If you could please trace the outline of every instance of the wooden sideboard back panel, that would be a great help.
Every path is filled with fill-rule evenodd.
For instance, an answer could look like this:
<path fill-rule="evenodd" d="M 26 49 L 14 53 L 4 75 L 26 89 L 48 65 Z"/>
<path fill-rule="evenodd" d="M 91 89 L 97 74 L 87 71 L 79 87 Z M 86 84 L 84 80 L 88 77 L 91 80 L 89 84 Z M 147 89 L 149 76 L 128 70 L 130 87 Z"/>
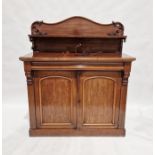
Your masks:
<path fill-rule="evenodd" d="M 85 18 L 81 17 L 74 17 L 67 19 L 60 22 L 51 24 L 45 23 L 41 21 L 34 22 L 31 27 L 31 35 L 29 35 L 30 39 L 32 42 L 32 48 L 34 52 L 54 52 L 73 53 L 77 54 L 86 55 L 93 53 L 100 54 L 100 55 L 104 54 L 108 54 L 108 53 L 116 55 L 121 55 L 122 53 L 122 46 L 123 40 L 127 37 L 125 36 L 124 35 L 124 27 L 121 23 L 117 22 L 113 22 L 110 24 L 100 24 Z"/>

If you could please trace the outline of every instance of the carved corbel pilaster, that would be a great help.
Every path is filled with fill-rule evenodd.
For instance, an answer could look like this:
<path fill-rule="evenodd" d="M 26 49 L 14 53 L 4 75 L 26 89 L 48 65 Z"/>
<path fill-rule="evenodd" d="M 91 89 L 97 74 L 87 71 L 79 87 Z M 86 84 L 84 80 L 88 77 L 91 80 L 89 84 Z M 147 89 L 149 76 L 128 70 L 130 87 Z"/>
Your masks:
<path fill-rule="evenodd" d="M 130 75 L 130 72 L 123 72 L 123 74 L 122 85 L 125 85 L 125 87 L 128 83 L 128 79 Z"/>
<path fill-rule="evenodd" d="M 131 62 L 125 62 L 124 65 L 124 70 L 122 76 L 122 85 L 125 85 L 125 87 L 128 83 L 128 79 L 130 75 L 131 67 Z"/>
<path fill-rule="evenodd" d="M 24 62 L 24 67 L 25 75 L 27 79 L 27 85 L 29 85 L 33 84 L 33 73 L 31 69 L 31 62 Z"/>
<path fill-rule="evenodd" d="M 32 85 L 33 83 L 33 79 L 32 72 L 31 71 L 27 71 L 26 70 L 25 75 L 27 79 L 27 85 Z"/>

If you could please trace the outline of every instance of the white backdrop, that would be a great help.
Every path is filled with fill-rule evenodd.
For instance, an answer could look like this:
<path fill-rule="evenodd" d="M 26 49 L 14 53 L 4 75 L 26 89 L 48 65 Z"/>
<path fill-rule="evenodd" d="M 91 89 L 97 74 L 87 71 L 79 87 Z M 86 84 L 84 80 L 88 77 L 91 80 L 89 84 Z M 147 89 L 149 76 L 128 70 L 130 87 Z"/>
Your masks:
<path fill-rule="evenodd" d="M 9 151 L 7 150 L 10 143 L 9 136 L 15 135 L 23 122 L 28 123 L 27 118 L 23 117 L 27 114 L 27 95 L 26 82 L 23 69 L 23 64 L 17 59 L 21 56 L 31 52 L 31 44 L 29 41 L 27 36 L 30 32 L 30 24 L 36 20 L 42 20 L 45 22 L 57 22 L 72 16 L 83 16 L 91 19 L 97 22 L 106 23 L 110 23 L 113 21 L 119 21 L 123 23 L 125 27 L 125 33 L 128 37 L 126 43 L 124 43 L 123 52 L 136 57 L 137 59 L 132 66 L 131 76 L 129 80 L 127 115 L 127 131 L 132 131 L 136 136 L 135 132 L 145 138 L 144 143 L 141 139 L 133 139 L 136 137 L 132 137 L 133 143 L 137 140 L 136 147 L 136 151 L 128 149 L 128 139 L 124 138 L 123 144 L 126 144 L 125 152 L 119 150 L 119 142 L 117 147 L 115 145 L 110 147 L 116 147 L 113 151 L 111 148 L 109 154 L 127 154 L 126 150 L 128 150 L 130 155 L 135 153 L 147 154 L 147 155 L 151 154 L 152 136 L 152 50 L 152 0 L 107 0 L 109 1 L 101 0 L 45 0 L 47 1 L 39 0 L 3 0 L 3 98 L 4 132 L 4 153 L 8 154 L 14 150 L 13 148 Z M 89 154 L 95 154 L 106 153 L 102 146 L 103 144 L 106 145 L 106 143 L 101 142 L 100 152 L 90 151 Z M 20 138 L 24 134 L 23 139 L 28 137 L 27 133 L 28 125 L 23 127 L 24 131 L 21 130 Z M 14 140 L 12 143 L 17 146 L 18 142 L 14 136 Z M 74 151 L 73 142 L 73 138 L 72 141 L 70 154 L 73 149 Z M 61 150 L 57 149 L 54 153 L 61 154 Z M 13 152 L 15 155 L 21 152 L 19 150 Z M 57 141 L 53 141 L 53 144 L 58 143 L 60 139 L 56 139 Z M 91 139 L 95 146 L 97 141 Z M 127 134 L 127 138 L 130 138 L 131 134 Z M 78 143 L 76 137 L 74 140 Z M 26 148 L 23 144 L 23 150 Z M 88 153 L 86 149 L 84 154 Z M 26 118 L 26 122 L 22 120 Z M 142 131 L 140 133 L 136 130 Z M 85 138 L 84 140 L 84 146 L 85 144 Z M 115 140 L 117 144 L 117 139 L 115 139 Z M 36 143 L 38 144 L 39 139 Z"/>

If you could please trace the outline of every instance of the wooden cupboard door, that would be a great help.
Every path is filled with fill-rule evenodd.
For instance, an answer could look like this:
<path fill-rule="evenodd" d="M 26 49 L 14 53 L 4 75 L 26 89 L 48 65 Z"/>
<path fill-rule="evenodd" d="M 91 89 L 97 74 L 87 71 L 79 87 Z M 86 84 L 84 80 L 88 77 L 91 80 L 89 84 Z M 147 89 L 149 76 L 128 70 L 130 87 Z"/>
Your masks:
<path fill-rule="evenodd" d="M 75 128 L 76 126 L 76 97 L 76 81 L 74 72 L 52 71 L 35 71 L 34 75 L 35 87 L 36 110 L 37 127 L 40 128 Z"/>
<path fill-rule="evenodd" d="M 119 105 L 120 98 L 121 78 L 121 73 L 119 72 L 110 72 L 96 71 L 88 72 L 90 71 L 86 72 L 82 72 L 80 75 L 79 79 L 80 87 L 79 92 L 80 96 L 79 101 L 79 113 L 78 124 L 78 128 L 117 128 L 118 126 Z"/>

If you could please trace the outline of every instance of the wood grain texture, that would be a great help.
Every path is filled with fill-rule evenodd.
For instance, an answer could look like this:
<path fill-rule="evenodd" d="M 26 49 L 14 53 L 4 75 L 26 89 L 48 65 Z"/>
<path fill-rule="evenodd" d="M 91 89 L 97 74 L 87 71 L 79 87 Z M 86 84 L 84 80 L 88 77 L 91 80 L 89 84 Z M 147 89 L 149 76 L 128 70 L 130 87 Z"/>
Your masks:
<path fill-rule="evenodd" d="M 74 62 L 89 63 L 93 63 L 95 62 L 100 64 L 109 62 L 107 63 L 124 62 L 131 62 L 135 60 L 135 58 L 126 54 L 122 54 L 122 56 L 113 56 L 115 55 L 109 56 L 76 56 L 75 54 L 71 54 L 65 55 L 62 53 L 50 53 L 44 52 L 40 52 L 38 53 L 34 53 L 36 54 L 31 53 L 27 54 L 26 55 L 19 58 L 21 61 L 38 62 L 36 61 L 43 62 L 67 62 L 65 63 L 72 62 L 76 63 Z"/>
<path fill-rule="evenodd" d="M 42 124 L 46 125 L 47 124 L 50 122 L 54 124 L 55 123 L 63 122 L 66 123 L 70 123 L 71 117 L 72 98 L 72 80 L 68 78 L 59 76 L 48 76 L 50 77 L 46 77 L 39 80 L 39 89 L 40 103 L 40 107 L 42 110 Z"/>
<path fill-rule="evenodd" d="M 30 118 L 29 116 L 30 122 L 30 129 L 35 129 L 37 125 L 36 120 L 36 102 L 34 92 L 34 86 L 32 74 L 33 74 L 31 70 L 31 63 L 29 62 L 24 62 L 24 67 L 25 75 L 27 79 L 27 86 L 28 96 L 29 110 L 29 114 Z"/>
<path fill-rule="evenodd" d="M 34 136 L 49 135 L 106 135 L 118 135 L 124 135 L 125 133 L 124 124 L 125 126 L 125 119 L 127 88 L 128 79 L 131 68 L 131 63 L 127 62 L 123 63 L 120 59 L 120 65 L 119 63 L 113 66 L 111 65 L 116 62 L 111 62 L 104 61 L 100 64 L 97 60 L 98 65 L 90 64 L 94 70 L 90 70 L 83 64 L 76 62 L 77 63 L 74 67 L 74 70 L 69 70 L 69 68 L 64 68 L 65 62 L 60 62 L 59 70 L 50 70 L 55 65 L 50 62 L 46 61 L 46 65 L 49 63 L 49 68 L 45 68 L 44 63 L 37 61 L 32 61 L 37 63 L 27 63 L 30 65 L 25 65 L 25 71 L 28 72 L 27 76 L 28 80 L 29 96 L 30 118 L 31 129 L 30 130 L 30 135 Z M 79 70 L 78 65 L 82 66 L 87 70 Z M 115 68 L 117 65 L 122 68 L 115 70 Z M 110 70 L 107 70 L 108 66 L 112 66 Z M 36 65 L 41 68 L 32 68 Z M 102 66 L 102 70 L 98 69 Z"/>
<path fill-rule="evenodd" d="M 92 129 L 88 128 L 86 129 L 82 129 L 78 130 L 72 129 L 34 129 L 36 130 L 30 129 L 29 132 L 30 136 L 125 136 L 125 131 L 126 133 L 125 129 L 119 128 L 121 129 L 108 128 L 96 129 Z"/>
<path fill-rule="evenodd" d="M 74 53 L 77 55 L 101 55 L 105 55 L 109 54 L 118 55 L 120 56 L 122 53 L 122 48 L 123 42 L 126 38 L 126 36 L 124 36 L 124 25 L 119 22 L 113 22 L 110 24 L 100 24 L 86 18 L 80 17 L 73 17 L 57 23 L 45 23 L 42 21 L 37 21 L 32 24 L 31 29 L 31 35 L 29 35 L 32 45 L 33 53 L 41 52 L 48 52 L 52 53 L 55 52 L 68 54 L 69 53 Z"/>
<path fill-rule="evenodd" d="M 89 54 L 90 55 L 100 55 L 103 53 L 107 54 L 111 54 L 120 55 L 120 49 L 121 41 L 120 39 L 112 38 L 114 39 L 109 39 L 89 38 L 91 39 L 83 38 L 58 38 L 54 37 L 50 38 L 42 38 L 44 37 L 39 38 L 39 39 L 35 37 L 34 42 L 35 40 L 35 49 L 33 50 L 38 51 L 49 52 L 62 53 L 62 52 L 67 55 L 69 52 L 72 53 L 76 53 L 76 55 L 80 55 L 84 56 Z"/>
<path fill-rule="evenodd" d="M 130 75 L 131 65 L 135 58 L 122 53 L 122 43 L 126 36 L 124 36 L 124 28 L 122 24 L 118 22 L 115 22 L 111 24 L 100 24 L 85 18 L 79 17 L 73 17 L 61 22 L 51 24 L 40 22 L 34 22 L 32 25 L 30 39 L 32 42 L 33 53 L 20 57 L 19 59 L 24 62 L 24 68 L 27 82 L 29 103 L 30 125 L 29 136 L 97 136 L 125 136 L 125 119 L 128 79 Z"/>
<path fill-rule="evenodd" d="M 100 37 L 107 36 L 117 36 L 122 37 L 124 32 L 124 26 L 119 22 L 114 22 L 110 24 L 102 24 L 98 23 L 86 18 L 75 16 L 77 17 L 72 17 L 67 19 L 60 22 L 54 23 L 45 23 L 42 21 L 37 21 L 32 24 L 31 31 L 32 35 L 46 36 L 46 35 L 50 36 L 71 37 L 75 37 L 82 36 L 87 38 L 90 37 L 94 36 L 95 37 L 102 36 Z"/>
<path fill-rule="evenodd" d="M 81 72 L 80 83 L 81 90 L 80 94 L 81 100 L 80 99 L 81 107 L 81 125 L 82 127 L 99 128 L 117 128 L 118 124 L 118 109 L 119 105 L 120 91 L 121 73 L 113 72 L 106 72 L 100 71 L 92 72 L 88 71 L 90 72 Z"/>
<path fill-rule="evenodd" d="M 63 77 L 63 71 L 59 76 L 59 72 L 44 72 L 46 73 L 42 75 L 45 77 L 41 77 L 35 78 L 35 85 L 36 89 L 35 94 L 36 98 L 38 98 L 37 104 L 38 108 L 37 113 L 37 117 L 38 125 L 45 128 L 54 128 L 67 127 L 71 128 L 75 127 L 76 120 L 75 101 L 76 100 L 75 95 L 75 90 L 76 92 L 75 85 L 75 79 L 74 74 L 70 73 L 70 76 L 66 76 L 65 72 Z M 46 74 L 50 74 L 51 75 L 46 75 Z"/>

